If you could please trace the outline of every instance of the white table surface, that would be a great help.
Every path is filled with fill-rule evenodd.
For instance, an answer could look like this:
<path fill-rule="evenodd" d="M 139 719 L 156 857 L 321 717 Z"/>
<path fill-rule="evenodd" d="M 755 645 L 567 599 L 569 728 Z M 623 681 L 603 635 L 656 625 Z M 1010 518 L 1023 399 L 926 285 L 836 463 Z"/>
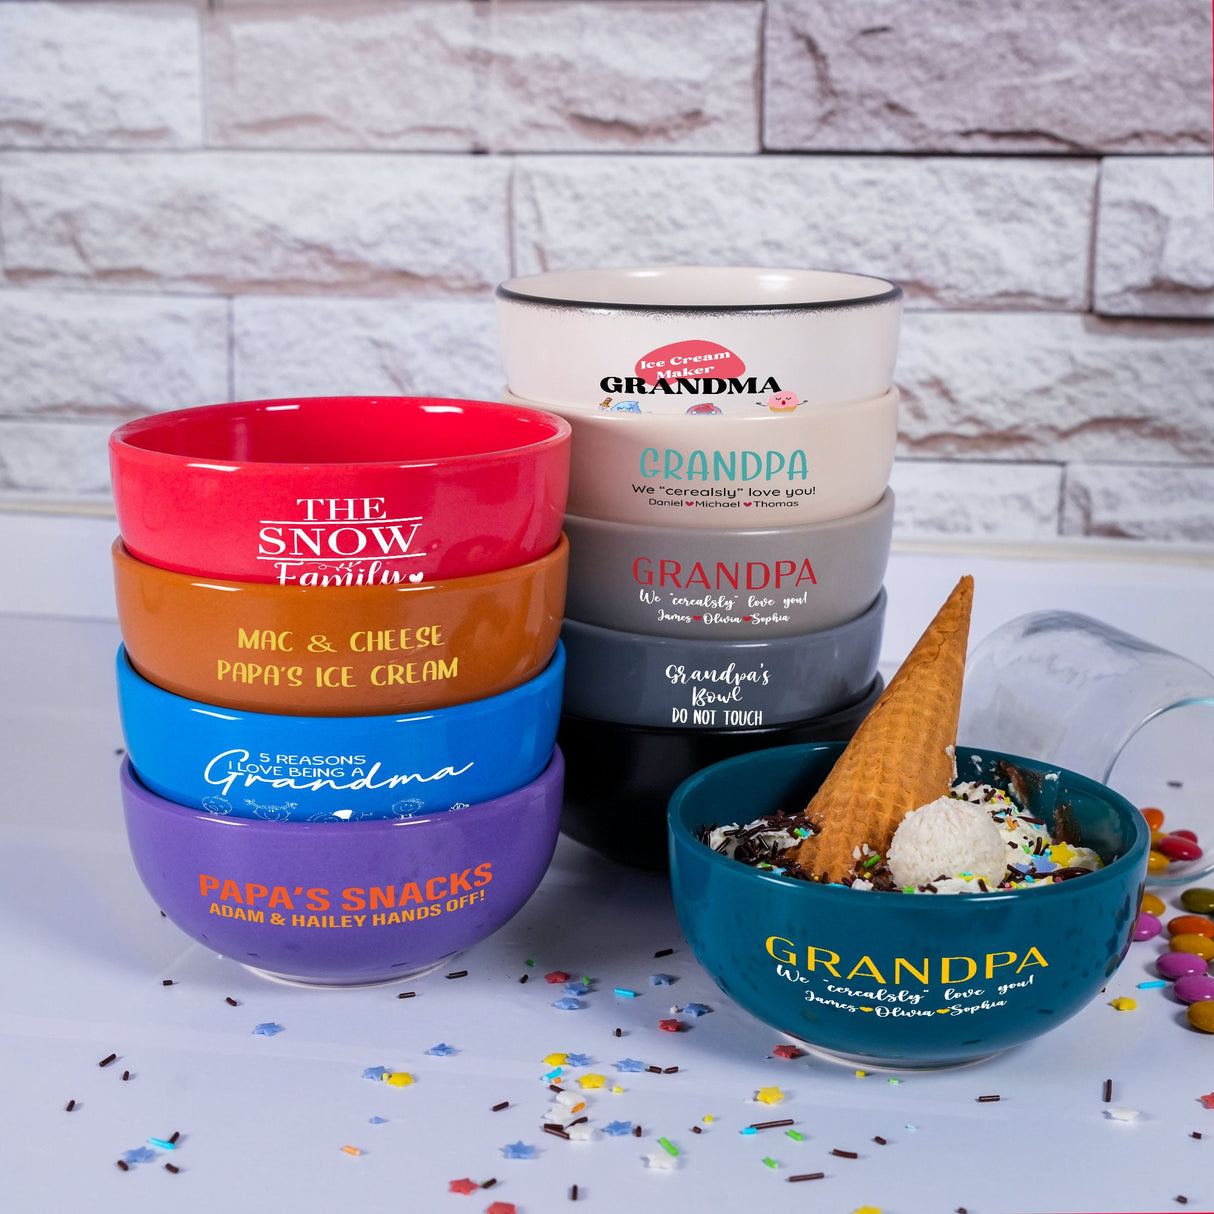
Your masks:
<path fill-rule="evenodd" d="M 0 525 L 0 557 L 29 576 L 0 593 L 0 768 L 7 776 L 0 806 L 0 1211 L 36 1212 L 428 1211 L 479 1214 L 497 1200 L 528 1214 L 569 1209 L 573 1183 L 586 1210 L 788 1211 L 1005 1214 L 1214 1210 L 1214 1112 L 1199 1099 L 1214 1090 L 1214 1037 L 1192 1031 L 1167 991 L 1136 989 L 1152 977 L 1158 942 L 1136 944 L 1101 998 L 1041 1039 L 974 1067 L 934 1073 L 867 1075 L 807 1056 L 785 1061 L 770 1054 L 785 1038 L 731 1004 L 699 968 L 677 929 L 664 876 L 620 868 L 565 839 L 540 890 L 513 921 L 452 964 L 468 977 L 447 980 L 444 970 L 403 987 L 321 992 L 271 983 L 193 943 L 161 916 L 140 885 L 125 845 L 117 781 L 122 741 L 110 671 L 118 630 L 106 614 L 104 519 L 63 526 L 55 570 L 42 547 L 19 566 L 31 529 Z M 887 661 L 898 661 L 961 571 L 977 574 L 974 638 L 1021 611 L 1049 605 L 1085 610 L 1213 666 L 1214 571 L 1207 554 L 1128 561 L 1099 548 L 1040 553 L 899 552 L 891 564 Z M 567 1142 L 544 1133 L 546 1054 L 582 1052 L 608 1085 L 587 1093 L 590 1123 L 638 1122 L 644 1135 Z M 544 973 L 556 969 L 595 979 L 580 1011 L 558 1011 Z M 179 1131 L 178 1149 L 122 1172 L 114 1163 L 125 1152 Z M 658 1030 L 657 1021 L 692 1000 L 713 1009 L 676 1035 Z M 642 1161 L 665 1135 L 680 1151 L 676 1169 L 657 1172 Z M 410 1071 L 417 1082 L 401 1089 L 361 1078 L 372 1065 Z M 776 1129 L 742 1137 L 745 1125 L 791 1116 L 804 1142 Z M 679 1070 L 676 1074 L 619 1073 L 612 1064 L 625 1057 Z M 537 1147 L 533 1160 L 505 1159 L 501 1148 L 518 1140 Z M 468 1196 L 448 1191 L 451 1179 L 498 1180 Z M 776 1107 L 754 1102 L 756 1090 L 776 1084 L 786 1095 Z M 1122 993 L 1138 999 L 1136 1012 L 1116 1012 L 1107 1001 Z M 1185 792 L 1214 803 L 1214 780 Z M 268 1020 L 284 1026 L 273 1038 L 251 1031 Z M 792 1184 L 787 1176 L 819 1170 L 825 1179 Z M 1136 1110 L 1136 1121 L 1111 1120 L 1110 1107 Z M 677 978 L 668 988 L 648 984 L 657 971 Z M 455 1048 L 446 1058 L 425 1053 L 440 1041 Z M 639 991 L 631 1001 L 613 995 L 614 986 Z M 1163 768 L 1147 773 L 1166 795 Z"/>

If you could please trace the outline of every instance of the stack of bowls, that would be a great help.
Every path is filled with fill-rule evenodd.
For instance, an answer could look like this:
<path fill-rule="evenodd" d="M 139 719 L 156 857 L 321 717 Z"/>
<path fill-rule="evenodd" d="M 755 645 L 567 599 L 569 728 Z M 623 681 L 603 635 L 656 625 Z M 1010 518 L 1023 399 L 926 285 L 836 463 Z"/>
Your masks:
<path fill-rule="evenodd" d="M 163 912 L 190 936 L 268 976 L 319 985 L 356 985 L 416 976 L 497 929 L 529 898 L 549 863 L 558 833 L 564 764 L 556 743 L 565 661 L 560 638 L 569 548 L 561 530 L 568 486 L 570 426 L 556 415 L 497 403 L 413 398 L 317 398 L 214 405 L 161 414 L 125 424 L 110 439 L 111 471 L 120 532 L 112 554 L 122 644 L 117 661 L 119 700 L 128 758 L 121 778 L 129 839 L 140 876 Z"/>
<path fill-rule="evenodd" d="M 659 869 L 667 864 L 666 803 L 678 783 L 698 769 L 732 755 L 788 743 L 848 739 L 882 690 L 877 670 L 885 608 L 883 588 L 895 505 L 888 484 L 897 433 L 898 393 L 892 382 L 901 313 L 901 290 L 885 280 L 852 274 L 731 267 L 675 267 L 545 273 L 507 281 L 497 289 L 498 314 L 509 402 L 559 413 L 573 426 L 567 529 L 570 547 L 567 617 L 562 633 L 569 660 L 559 741 L 568 763 L 563 828 L 569 835 L 622 862 Z"/>

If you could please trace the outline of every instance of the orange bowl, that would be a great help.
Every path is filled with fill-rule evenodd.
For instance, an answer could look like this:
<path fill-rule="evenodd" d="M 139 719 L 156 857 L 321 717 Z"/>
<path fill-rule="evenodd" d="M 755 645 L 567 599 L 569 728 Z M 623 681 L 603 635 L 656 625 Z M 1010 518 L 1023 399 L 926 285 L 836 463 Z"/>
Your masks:
<path fill-rule="evenodd" d="M 145 679 L 179 696 L 244 711 L 310 716 L 357 716 L 438 709 L 493 696 L 529 680 L 543 669 L 557 645 L 565 597 L 569 545 L 563 533 L 554 549 L 536 561 L 495 572 L 442 581 L 361 586 L 319 587 L 231 581 L 176 572 L 135 559 L 117 539 L 112 550 L 119 623 L 130 662 Z"/>

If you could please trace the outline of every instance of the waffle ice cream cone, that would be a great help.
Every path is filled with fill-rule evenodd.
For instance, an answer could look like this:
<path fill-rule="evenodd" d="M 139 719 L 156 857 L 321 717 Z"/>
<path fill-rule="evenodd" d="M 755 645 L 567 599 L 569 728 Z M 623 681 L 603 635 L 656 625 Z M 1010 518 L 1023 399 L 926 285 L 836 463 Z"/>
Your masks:
<path fill-rule="evenodd" d="M 974 582 L 969 575 L 962 578 L 888 685 L 807 807 L 806 814 L 817 831 L 786 854 L 808 875 L 823 881 L 839 881 L 860 869 L 865 846 L 884 857 L 895 830 L 907 813 L 946 795 L 954 777 L 953 749 L 956 739 Z"/>

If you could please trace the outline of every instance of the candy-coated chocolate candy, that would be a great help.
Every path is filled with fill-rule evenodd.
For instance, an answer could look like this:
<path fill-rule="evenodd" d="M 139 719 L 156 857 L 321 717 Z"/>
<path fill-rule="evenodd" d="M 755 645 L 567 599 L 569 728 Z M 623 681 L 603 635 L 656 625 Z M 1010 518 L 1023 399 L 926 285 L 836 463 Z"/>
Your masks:
<path fill-rule="evenodd" d="M 1205 936 L 1191 933 L 1182 933 L 1172 937 L 1169 943 L 1169 948 L 1174 951 L 1194 954 L 1207 960 L 1214 958 L 1214 941 Z"/>
<path fill-rule="evenodd" d="M 1158 841 L 1154 848 L 1170 859 L 1181 861 L 1187 861 L 1200 858 L 1202 854 L 1202 849 L 1195 841 L 1174 833 L 1166 836 Z"/>
<path fill-rule="evenodd" d="M 1169 934 L 1173 936 L 1184 933 L 1196 934 L 1214 938 L 1214 921 L 1199 915 L 1180 915 L 1168 920 L 1167 927 Z"/>
<path fill-rule="evenodd" d="M 1191 1004 L 1188 1008 L 1186 1014 L 1189 1021 L 1195 1028 L 1208 1033 L 1214 1033 L 1214 1001 L 1204 1000 Z"/>
<path fill-rule="evenodd" d="M 1172 980 L 1191 975 L 1205 975 L 1209 970 L 1205 959 L 1195 954 L 1169 951 L 1156 958 L 1156 970 L 1162 977 Z"/>
<path fill-rule="evenodd" d="M 1148 852 L 1148 872 L 1152 873 L 1157 872 L 1161 872 L 1169 866 L 1170 862 L 1169 858 L 1165 854 L 1153 848 Z"/>
<path fill-rule="evenodd" d="M 1177 829 L 1170 832 L 1174 835 L 1189 839 L 1195 842 L 1198 842 L 1198 836 L 1192 830 L 1186 829 Z"/>
<path fill-rule="evenodd" d="M 1214 977 L 1197 974 L 1184 976 L 1176 980 L 1173 990 L 1177 998 L 1189 1004 L 1201 1001 L 1214 1000 Z"/>
<path fill-rule="evenodd" d="M 1134 941 L 1143 941 L 1151 939 L 1160 934 L 1163 926 L 1159 918 L 1150 912 L 1142 911 L 1138 916 L 1133 935 Z"/>
<path fill-rule="evenodd" d="M 1185 909 L 1198 913 L 1214 913 L 1214 889 L 1199 887 L 1193 887 L 1184 891 L 1181 895 L 1181 902 Z"/>
<path fill-rule="evenodd" d="M 1145 892 L 1142 897 L 1140 909 L 1156 916 L 1162 916 L 1166 911 L 1166 905 L 1161 898 L 1150 892 Z"/>
<path fill-rule="evenodd" d="M 1159 841 L 1167 836 L 1169 832 L 1162 829 L 1152 829 L 1150 832 L 1150 838 L 1151 846 L 1155 846 Z"/>
<path fill-rule="evenodd" d="M 1154 807 L 1144 807 L 1140 811 L 1152 830 L 1157 830 L 1162 826 L 1164 819 L 1164 815 L 1161 809 Z"/>

